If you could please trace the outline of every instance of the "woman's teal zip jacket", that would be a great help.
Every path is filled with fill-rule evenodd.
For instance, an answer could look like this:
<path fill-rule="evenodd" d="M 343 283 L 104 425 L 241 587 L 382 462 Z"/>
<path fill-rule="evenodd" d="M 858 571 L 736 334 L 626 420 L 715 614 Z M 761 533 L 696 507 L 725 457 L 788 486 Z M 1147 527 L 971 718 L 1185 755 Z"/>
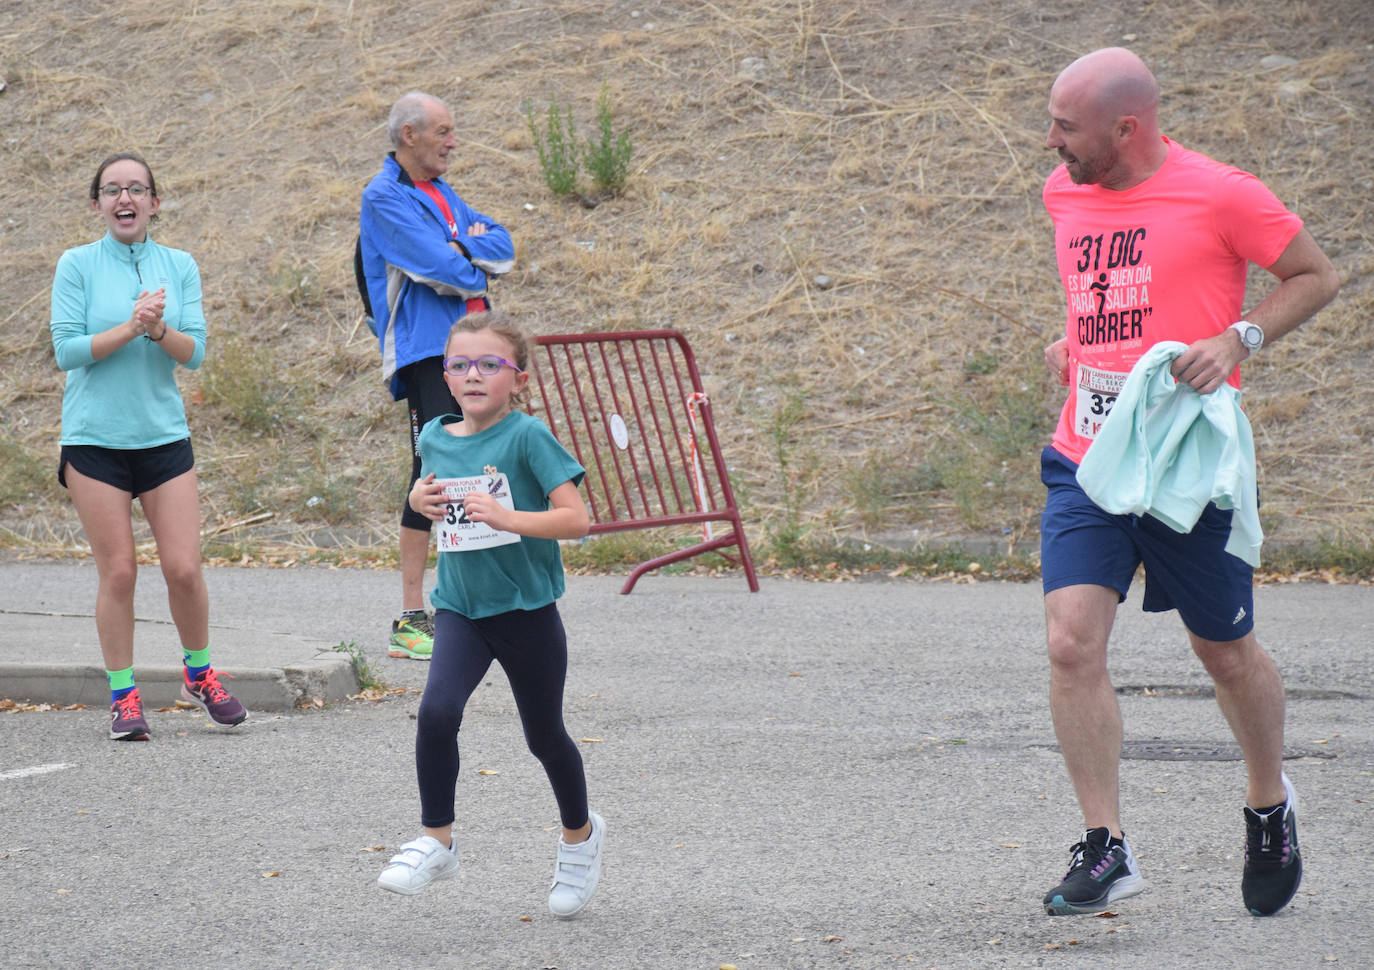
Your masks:
<path fill-rule="evenodd" d="M 67 374 L 63 399 L 61 445 L 93 445 L 117 449 L 143 449 L 165 444 L 190 436 L 184 406 L 175 378 L 176 362 L 146 336 L 136 339 L 100 361 L 91 355 L 92 336 L 128 321 L 139 292 L 166 289 L 165 324 L 195 339 L 195 351 L 185 367 L 198 369 L 205 355 L 206 330 L 199 270 L 193 258 L 185 252 L 158 245 L 151 238 L 126 246 L 107 234 L 98 241 L 68 250 L 59 258 L 52 289 L 51 333 L 57 364 Z"/>

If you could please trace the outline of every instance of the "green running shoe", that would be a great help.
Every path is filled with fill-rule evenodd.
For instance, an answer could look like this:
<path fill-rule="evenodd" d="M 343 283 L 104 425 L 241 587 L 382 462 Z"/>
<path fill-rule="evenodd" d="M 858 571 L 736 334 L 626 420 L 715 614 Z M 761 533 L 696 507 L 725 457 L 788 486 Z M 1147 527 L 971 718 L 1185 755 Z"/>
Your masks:
<path fill-rule="evenodd" d="M 389 657 L 429 661 L 432 655 L 434 630 L 432 617 L 423 613 L 416 615 L 407 615 L 392 623 L 388 652 Z"/>

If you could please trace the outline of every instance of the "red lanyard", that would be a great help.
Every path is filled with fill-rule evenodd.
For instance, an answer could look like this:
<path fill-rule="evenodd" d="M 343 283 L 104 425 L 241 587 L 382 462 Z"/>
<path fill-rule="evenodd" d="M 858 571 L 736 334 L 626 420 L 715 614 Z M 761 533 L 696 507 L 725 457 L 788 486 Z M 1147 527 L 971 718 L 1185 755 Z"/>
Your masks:
<path fill-rule="evenodd" d="M 451 238 L 458 239 L 458 228 L 451 209 L 445 197 L 433 183 L 428 181 L 414 183 L 417 188 L 424 192 L 437 204 L 445 218 Z"/>
<path fill-rule="evenodd" d="M 457 225 L 447 200 L 434 184 L 428 181 L 413 183 L 437 204 L 446 220 L 452 239 L 456 240 L 459 234 Z M 482 297 L 470 298 L 466 301 L 466 313 L 480 312 L 487 309 L 486 299 Z"/>

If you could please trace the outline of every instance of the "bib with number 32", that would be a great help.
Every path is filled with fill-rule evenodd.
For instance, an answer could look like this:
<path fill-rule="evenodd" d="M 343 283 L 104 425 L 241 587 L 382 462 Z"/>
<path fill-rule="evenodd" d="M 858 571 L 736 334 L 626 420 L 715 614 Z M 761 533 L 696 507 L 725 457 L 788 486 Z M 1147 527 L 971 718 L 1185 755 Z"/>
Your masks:
<path fill-rule="evenodd" d="M 1095 439 L 1112 408 L 1129 374 L 1091 367 L 1080 362 L 1077 373 L 1075 424 L 1074 429 L 1079 436 Z"/>
<path fill-rule="evenodd" d="M 521 538 L 518 534 L 493 528 L 490 524 L 471 521 L 464 511 L 463 497 L 475 490 L 491 495 L 505 509 L 514 510 L 508 478 L 503 474 L 458 478 L 436 479 L 435 483 L 443 486 L 447 512 L 438 525 L 436 542 L 439 553 L 489 548 L 519 542 Z"/>

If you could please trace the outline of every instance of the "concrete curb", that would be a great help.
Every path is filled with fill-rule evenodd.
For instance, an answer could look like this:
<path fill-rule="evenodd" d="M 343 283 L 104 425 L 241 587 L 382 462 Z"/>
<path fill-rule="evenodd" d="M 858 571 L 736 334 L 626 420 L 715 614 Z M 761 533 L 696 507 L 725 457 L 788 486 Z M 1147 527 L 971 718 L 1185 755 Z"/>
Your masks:
<path fill-rule="evenodd" d="M 231 693 L 250 710 L 282 711 L 337 702 L 357 693 L 360 688 L 351 660 L 342 654 L 322 650 L 317 657 L 285 666 L 263 668 L 217 667 Z M 0 696 L 11 700 L 58 705 L 85 704 L 92 707 L 108 706 L 109 689 L 104 670 L 97 664 L 9 663 L 0 663 Z M 180 698 L 181 666 L 139 667 L 136 680 L 146 707 L 154 708 L 171 706 Z"/>
<path fill-rule="evenodd" d="M 5 569 L 16 606 L 0 610 L 0 698 L 61 706 L 83 704 L 103 710 L 110 703 L 94 616 L 48 607 L 69 595 L 69 580 L 46 587 L 42 582 L 57 575 L 53 570 Z M 276 624 L 263 623 L 259 590 L 250 599 L 220 613 L 230 620 L 209 626 L 213 667 L 226 678 L 225 687 L 250 710 L 285 711 L 341 701 L 361 689 L 350 655 L 333 649 L 334 641 L 259 628 Z M 152 709 L 171 706 L 179 699 L 182 678 L 181 647 L 175 625 L 168 620 L 147 618 L 166 609 L 148 594 L 135 617 L 133 665 L 144 704 Z M 38 581 L 38 587 L 20 586 L 21 578 Z"/>

